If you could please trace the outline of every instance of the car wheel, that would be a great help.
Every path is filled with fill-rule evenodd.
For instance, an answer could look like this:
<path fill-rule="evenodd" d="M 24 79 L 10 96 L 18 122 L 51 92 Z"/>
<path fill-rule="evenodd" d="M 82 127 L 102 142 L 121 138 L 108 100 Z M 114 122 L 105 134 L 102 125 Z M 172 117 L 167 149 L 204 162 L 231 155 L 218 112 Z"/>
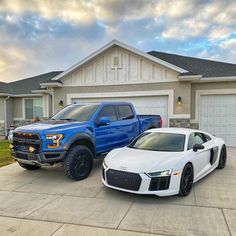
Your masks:
<path fill-rule="evenodd" d="M 36 170 L 42 167 L 38 165 L 32 165 L 20 162 L 17 163 L 23 168 L 29 170 Z"/>
<path fill-rule="evenodd" d="M 227 159 L 227 152 L 226 147 L 224 144 L 221 149 L 219 161 L 217 168 L 219 169 L 223 169 L 225 167 Z"/>
<path fill-rule="evenodd" d="M 92 169 L 93 163 L 93 154 L 89 148 L 85 146 L 79 145 L 77 146 L 73 146 L 70 148 L 68 153 L 63 162 L 63 167 L 65 175 L 70 178 L 76 180 L 81 180 L 86 178 L 90 173 Z"/>
<path fill-rule="evenodd" d="M 193 174 L 193 166 L 189 163 L 187 163 L 183 169 L 180 183 L 179 195 L 182 196 L 186 196 L 191 192 L 192 188 L 194 175 Z"/>

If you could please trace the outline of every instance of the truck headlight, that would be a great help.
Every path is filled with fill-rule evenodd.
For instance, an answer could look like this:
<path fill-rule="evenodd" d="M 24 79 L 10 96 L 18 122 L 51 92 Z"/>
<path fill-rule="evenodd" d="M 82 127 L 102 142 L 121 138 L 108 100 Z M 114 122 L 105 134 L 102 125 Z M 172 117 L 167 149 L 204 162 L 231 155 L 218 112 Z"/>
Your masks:
<path fill-rule="evenodd" d="M 145 174 L 152 178 L 153 177 L 163 177 L 170 176 L 172 172 L 172 170 L 163 170 L 165 171 L 151 172 Z"/>
<path fill-rule="evenodd" d="M 60 141 L 63 137 L 63 135 L 61 134 L 47 134 L 46 136 L 46 140 L 50 140 L 50 144 L 47 144 L 47 147 L 50 148 L 58 148 L 60 145 Z"/>

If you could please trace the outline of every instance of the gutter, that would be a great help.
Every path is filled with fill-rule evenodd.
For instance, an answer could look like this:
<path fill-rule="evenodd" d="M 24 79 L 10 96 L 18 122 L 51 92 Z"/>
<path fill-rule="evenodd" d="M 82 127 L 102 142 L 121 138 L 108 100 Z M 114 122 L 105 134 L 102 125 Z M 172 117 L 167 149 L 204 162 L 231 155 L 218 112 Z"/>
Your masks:
<path fill-rule="evenodd" d="M 5 133 L 5 137 L 7 137 L 7 111 L 6 104 L 7 100 L 11 97 L 9 96 L 7 96 L 4 100 L 4 119 Z"/>

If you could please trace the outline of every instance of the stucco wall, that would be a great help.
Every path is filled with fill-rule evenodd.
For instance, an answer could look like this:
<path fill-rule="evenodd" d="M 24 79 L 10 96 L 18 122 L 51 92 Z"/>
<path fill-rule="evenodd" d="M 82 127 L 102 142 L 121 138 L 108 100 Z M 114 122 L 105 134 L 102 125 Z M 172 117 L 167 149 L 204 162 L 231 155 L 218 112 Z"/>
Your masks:
<path fill-rule="evenodd" d="M 21 117 L 20 118 L 23 116 L 22 111 L 22 98 L 14 98 L 14 109 L 13 116 L 17 118 Z"/>
<path fill-rule="evenodd" d="M 191 87 L 191 83 L 169 82 L 167 83 L 155 83 L 128 85 L 116 85 L 110 86 L 112 85 L 100 86 L 88 86 L 84 87 L 84 86 L 71 87 L 55 88 L 54 91 L 54 106 L 55 112 L 61 109 L 58 103 L 62 99 L 65 106 L 67 102 L 67 94 L 72 93 L 93 93 L 114 92 L 118 92 L 122 91 L 124 92 L 133 91 L 137 91 L 160 90 L 174 90 L 174 114 L 190 114 L 190 105 Z M 182 100 L 182 105 L 178 106 L 177 101 L 178 96 L 181 96 Z"/>
<path fill-rule="evenodd" d="M 4 98 L 2 97 L 0 97 L 0 121 L 4 120 Z"/>

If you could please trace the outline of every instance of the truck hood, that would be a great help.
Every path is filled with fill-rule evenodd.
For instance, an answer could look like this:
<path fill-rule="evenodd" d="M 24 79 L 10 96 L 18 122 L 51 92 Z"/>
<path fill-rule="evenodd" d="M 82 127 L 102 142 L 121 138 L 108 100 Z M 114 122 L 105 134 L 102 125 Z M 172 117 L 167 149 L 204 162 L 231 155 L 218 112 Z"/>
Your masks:
<path fill-rule="evenodd" d="M 49 120 L 47 121 L 43 121 L 23 126 L 16 128 L 16 131 L 19 132 L 33 132 L 40 133 L 48 131 L 51 132 L 56 132 L 65 131 L 70 129 L 74 129 L 76 126 L 78 129 L 78 124 L 81 128 L 82 127 L 88 126 L 88 122 L 74 122 L 62 120 Z"/>
<path fill-rule="evenodd" d="M 175 169 L 176 163 L 184 156 L 183 152 L 167 152 L 151 151 L 136 149 L 126 147 L 124 148 L 114 150 L 108 154 L 105 160 L 106 165 L 111 169 L 121 170 L 129 172 L 141 173 L 146 172 L 151 172 L 167 170 L 171 169 Z"/>

